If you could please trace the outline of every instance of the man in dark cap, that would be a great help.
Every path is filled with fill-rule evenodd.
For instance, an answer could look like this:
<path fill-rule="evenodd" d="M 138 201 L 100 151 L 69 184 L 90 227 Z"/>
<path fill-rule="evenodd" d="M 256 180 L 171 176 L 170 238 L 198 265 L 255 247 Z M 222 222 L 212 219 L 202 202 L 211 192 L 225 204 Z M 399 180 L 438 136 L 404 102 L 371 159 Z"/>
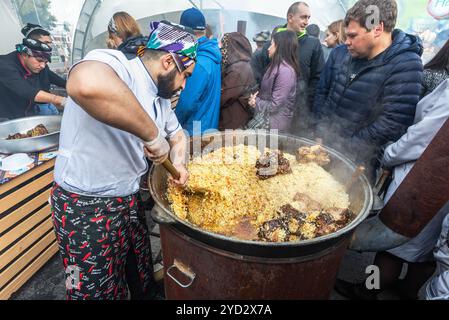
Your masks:
<path fill-rule="evenodd" d="M 269 41 L 270 41 L 271 37 L 270 31 L 266 30 L 265 30 L 258 33 L 253 37 L 253 41 L 255 42 L 257 47 L 255 52 L 257 52 L 263 49 L 264 45 Z"/>
<path fill-rule="evenodd" d="M 20 44 L 16 45 L 16 50 L 8 54 L 0 56 L 0 97 L 0 118 L 14 119 L 37 114 L 55 114 L 59 113 L 55 106 L 62 108 L 65 103 L 65 98 L 50 93 L 50 85 L 52 84 L 65 88 L 66 81 L 50 70 L 47 64 L 51 61 L 52 47 L 51 49 L 52 40 L 49 32 L 40 26 L 32 24 L 28 24 L 22 29 L 22 33 L 25 37 Z"/>

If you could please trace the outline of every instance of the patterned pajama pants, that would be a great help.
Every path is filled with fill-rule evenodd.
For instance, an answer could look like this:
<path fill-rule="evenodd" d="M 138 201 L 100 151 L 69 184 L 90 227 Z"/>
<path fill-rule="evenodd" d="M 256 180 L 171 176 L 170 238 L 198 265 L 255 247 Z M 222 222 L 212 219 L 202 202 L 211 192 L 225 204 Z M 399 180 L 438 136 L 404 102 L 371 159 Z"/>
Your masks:
<path fill-rule="evenodd" d="M 51 193 L 52 218 L 66 275 L 67 300 L 99 299 L 104 300 L 126 299 L 128 295 L 128 287 L 126 279 L 127 256 L 130 249 L 136 258 L 138 277 L 144 294 L 149 293 L 153 282 L 153 271 L 151 247 L 143 209 L 141 205 L 140 195 L 136 194 L 125 197 L 117 198 L 86 197 L 68 192 L 55 184 Z"/>

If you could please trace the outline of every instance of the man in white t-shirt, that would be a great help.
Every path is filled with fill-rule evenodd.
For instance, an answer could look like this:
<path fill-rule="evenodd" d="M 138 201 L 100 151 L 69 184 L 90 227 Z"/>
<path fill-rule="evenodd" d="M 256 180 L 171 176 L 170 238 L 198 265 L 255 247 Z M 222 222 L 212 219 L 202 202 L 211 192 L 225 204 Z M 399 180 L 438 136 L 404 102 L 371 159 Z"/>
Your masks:
<path fill-rule="evenodd" d="M 194 35 L 183 27 L 163 21 L 151 24 L 149 39 L 146 47 L 138 57 L 129 59 L 118 50 L 94 50 L 71 69 L 67 85 L 69 99 L 62 119 L 59 154 L 56 161 L 54 177 L 55 182 L 51 195 L 54 226 L 67 278 L 67 299 L 125 299 L 131 286 L 127 283 L 129 272 L 128 261 L 135 259 L 139 281 L 138 292 L 131 291 L 131 297 L 150 298 L 154 292 L 151 248 L 143 210 L 138 192 L 140 179 L 148 170 L 145 155 L 156 164 L 160 164 L 169 157 L 180 173 L 180 179 L 172 179 L 176 185 L 185 185 L 188 175 L 186 168 L 186 137 L 170 105 L 170 97 L 184 88 L 186 80 L 192 73 L 195 63 L 197 44 Z"/>

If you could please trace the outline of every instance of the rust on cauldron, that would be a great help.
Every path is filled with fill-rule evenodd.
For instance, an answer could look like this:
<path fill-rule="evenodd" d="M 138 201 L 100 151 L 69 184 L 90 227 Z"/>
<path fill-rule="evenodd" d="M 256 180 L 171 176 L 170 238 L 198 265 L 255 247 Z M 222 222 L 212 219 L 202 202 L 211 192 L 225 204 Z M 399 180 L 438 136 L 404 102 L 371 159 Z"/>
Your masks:
<path fill-rule="evenodd" d="M 166 274 L 164 278 L 166 295 L 167 299 L 174 300 L 241 299 L 245 300 L 256 299 L 270 300 L 285 299 L 328 299 L 332 291 L 340 263 L 350 239 L 346 238 L 328 249 L 312 255 L 298 258 L 273 259 L 240 255 L 228 251 L 217 249 L 186 236 L 172 227 L 161 225 L 160 230 L 164 264 L 168 269 L 175 261 L 189 268 L 195 275 L 193 282 L 191 276 L 185 276 L 180 272 L 174 273 L 175 280 Z M 179 284 L 187 284 L 191 282 L 190 286 L 184 288 Z"/>

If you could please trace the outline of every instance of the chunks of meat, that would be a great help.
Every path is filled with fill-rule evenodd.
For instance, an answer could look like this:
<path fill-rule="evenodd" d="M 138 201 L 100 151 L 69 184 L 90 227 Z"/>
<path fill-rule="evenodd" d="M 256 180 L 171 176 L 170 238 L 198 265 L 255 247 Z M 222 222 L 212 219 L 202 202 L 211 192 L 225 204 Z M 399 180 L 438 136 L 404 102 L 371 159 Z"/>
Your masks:
<path fill-rule="evenodd" d="M 317 228 L 316 233 L 316 237 L 318 237 L 333 233 L 341 229 L 350 223 L 353 219 L 353 215 L 349 209 L 332 208 L 320 213 L 315 222 Z"/>
<path fill-rule="evenodd" d="M 261 241 L 274 242 L 285 242 L 290 241 L 310 239 L 327 235 L 335 232 L 346 226 L 353 219 L 353 215 L 349 210 L 345 209 L 332 208 L 326 211 L 321 210 L 316 219 L 312 220 L 305 214 L 288 204 L 281 207 L 277 212 L 278 217 L 272 220 L 263 223 L 259 230 L 258 235 Z"/>
<path fill-rule="evenodd" d="M 44 135 L 49 133 L 47 129 L 43 124 L 39 124 L 34 128 L 30 130 L 28 130 L 26 134 L 17 133 L 12 135 L 8 135 L 8 138 L 5 140 L 12 140 L 21 139 L 39 136 Z"/>
<path fill-rule="evenodd" d="M 321 207 L 320 203 L 312 199 L 312 198 L 305 194 L 301 193 L 297 193 L 294 197 L 293 201 L 298 203 L 298 205 L 304 212 L 317 211 L 321 211 Z"/>
<path fill-rule="evenodd" d="M 25 134 L 15 133 L 17 134 L 9 135 L 8 134 L 8 138 L 5 140 L 13 140 L 26 138 L 29 137 Z"/>
<path fill-rule="evenodd" d="M 325 166 L 329 164 L 330 163 L 330 159 L 329 154 L 325 151 L 323 147 L 319 145 L 314 145 L 316 146 L 306 147 L 302 147 L 297 150 L 296 154 L 296 158 L 298 162 L 304 164 L 313 162 L 319 165 L 320 166 Z"/>
<path fill-rule="evenodd" d="M 266 222 L 261 225 L 259 232 L 259 236 L 263 241 L 272 242 L 284 242 L 289 241 L 287 227 L 283 218 L 274 219 Z"/>
<path fill-rule="evenodd" d="M 335 220 L 333 219 L 331 215 L 325 212 L 322 212 L 317 218 L 315 221 L 315 224 L 317 228 L 316 231 L 316 236 L 318 237 L 333 233 L 334 232 L 338 230 L 336 223 L 335 225 Z"/>
<path fill-rule="evenodd" d="M 253 240 L 258 240 L 258 233 L 257 228 L 256 228 L 251 224 L 251 220 L 249 218 L 245 217 L 236 225 L 232 227 L 231 232 L 232 236 L 242 240 L 252 241 Z"/>
<path fill-rule="evenodd" d="M 267 153 L 259 158 L 256 163 L 257 173 L 256 173 L 260 180 L 265 180 L 271 178 L 279 174 L 286 174 L 292 172 L 289 160 L 284 157 L 283 153 L 279 151 L 274 151 L 276 152 Z"/>
<path fill-rule="evenodd" d="M 335 208 L 331 208 L 325 211 L 330 214 L 335 221 L 340 227 L 344 227 L 345 226 L 354 219 L 354 214 L 348 209 Z"/>
<path fill-rule="evenodd" d="M 306 215 L 300 212 L 294 208 L 290 205 L 283 205 L 278 212 L 278 218 L 268 221 L 262 224 L 259 231 L 259 236 L 261 240 L 269 242 L 283 242 L 290 241 L 294 236 L 295 240 L 297 237 L 301 238 L 301 234 L 300 229 L 305 224 Z"/>

